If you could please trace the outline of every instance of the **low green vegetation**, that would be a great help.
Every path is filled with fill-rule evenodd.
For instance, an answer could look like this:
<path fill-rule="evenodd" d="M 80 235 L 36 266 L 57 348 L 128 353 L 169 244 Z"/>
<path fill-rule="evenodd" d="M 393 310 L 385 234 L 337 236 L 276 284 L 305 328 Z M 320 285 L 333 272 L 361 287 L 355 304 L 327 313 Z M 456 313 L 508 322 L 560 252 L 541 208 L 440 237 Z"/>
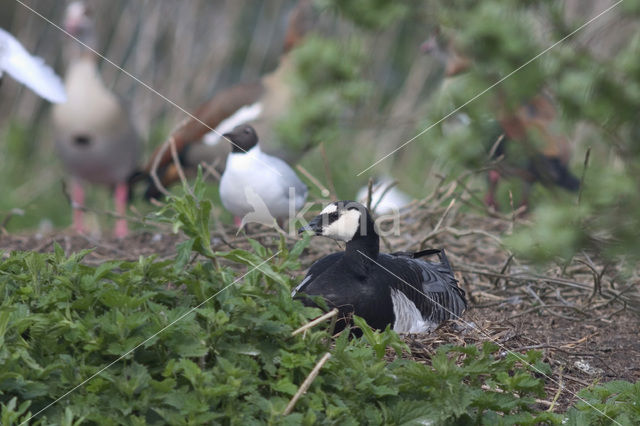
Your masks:
<path fill-rule="evenodd" d="M 252 240 L 252 250 L 213 251 L 209 243 L 209 201 L 198 199 L 204 187 L 199 179 L 192 192 L 171 198 L 166 208 L 153 218 L 172 222 L 190 238 L 177 249 L 176 259 L 160 261 L 152 256 L 134 261 L 112 261 L 91 267 L 82 261 L 89 251 L 67 254 L 57 244 L 52 253 L 18 252 L 0 254 L 0 405 L 0 424 L 63 424 L 276 424 L 533 424 L 541 422 L 577 424 L 607 422 L 586 403 L 579 402 L 564 415 L 541 411 L 534 398 L 546 398 L 541 373 L 550 373 L 539 352 L 503 355 L 494 343 L 465 347 L 439 346 L 428 366 L 408 359 L 406 344 L 392 331 L 372 332 L 360 318 L 355 322 L 364 332 L 362 338 L 352 338 L 346 333 L 332 340 L 330 320 L 293 337 L 292 332 L 322 312 L 305 306 L 289 297 L 300 267 L 297 259 L 309 242 L 307 237 L 289 248 L 281 238 L 271 249 Z M 624 425 L 637 418 L 640 384 L 614 382 L 581 392 L 585 400 Z M 332 355 L 287 416 L 282 413 L 316 364 L 327 352 Z"/>

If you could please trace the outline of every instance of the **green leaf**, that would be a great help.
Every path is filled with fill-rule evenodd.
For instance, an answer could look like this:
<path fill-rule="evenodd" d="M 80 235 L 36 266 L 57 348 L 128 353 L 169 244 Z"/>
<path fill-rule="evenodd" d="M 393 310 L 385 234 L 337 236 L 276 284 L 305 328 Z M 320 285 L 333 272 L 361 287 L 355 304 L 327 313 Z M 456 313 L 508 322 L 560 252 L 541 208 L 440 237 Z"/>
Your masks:
<path fill-rule="evenodd" d="M 176 273 L 184 269 L 184 268 L 190 260 L 194 244 L 194 239 L 189 239 L 177 245 L 177 256 L 175 261 L 174 270 Z"/>

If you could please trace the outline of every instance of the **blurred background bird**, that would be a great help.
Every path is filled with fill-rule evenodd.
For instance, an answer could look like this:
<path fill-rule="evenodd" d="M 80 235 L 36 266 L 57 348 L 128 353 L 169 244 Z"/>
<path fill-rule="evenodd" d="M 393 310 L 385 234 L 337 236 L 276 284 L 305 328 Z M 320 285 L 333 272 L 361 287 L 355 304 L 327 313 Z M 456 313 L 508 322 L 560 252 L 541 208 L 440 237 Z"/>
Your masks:
<path fill-rule="evenodd" d="M 127 110 L 116 95 L 107 88 L 99 75 L 98 58 L 92 50 L 98 48 L 92 14 L 83 1 L 77 1 L 69 4 L 65 14 L 64 28 L 73 37 L 66 41 L 65 49 L 67 64 L 65 84 L 69 99 L 64 103 L 56 106 L 52 112 L 57 152 L 70 176 L 72 205 L 74 210 L 73 223 L 75 230 L 80 233 L 84 233 L 83 212 L 85 204 L 84 182 L 106 185 L 114 188 L 115 212 L 120 217 L 116 220 L 114 235 L 122 238 L 128 234 L 128 223 L 124 218 L 128 197 L 128 179 L 137 167 L 141 149 L 141 142 Z"/>
<path fill-rule="evenodd" d="M 531 99 L 525 100 L 519 105 L 510 105 L 502 92 L 503 88 L 496 88 L 494 96 L 495 111 L 484 118 L 488 123 L 489 132 L 482 138 L 489 159 L 494 161 L 488 173 L 488 189 L 484 199 L 486 206 L 499 210 L 496 193 L 501 176 L 515 176 L 521 179 L 524 184 L 521 196 L 521 205 L 527 208 L 532 185 L 537 181 L 546 186 L 554 186 L 575 192 L 579 189 L 579 179 L 569 170 L 570 146 L 567 137 L 554 130 L 557 113 L 552 97 L 548 91 L 543 89 Z M 450 30 L 445 35 L 438 29 L 421 45 L 421 50 L 437 59 L 443 65 L 443 77 L 442 90 L 446 91 L 452 80 L 461 74 L 467 72 L 473 72 L 473 61 L 456 46 L 455 37 Z M 469 116 L 463 112 L 459 112 L 445 120 L 442 124 L 443 132 L 451 132 L 456 125 L 466 126 L 470 124 Z"/>

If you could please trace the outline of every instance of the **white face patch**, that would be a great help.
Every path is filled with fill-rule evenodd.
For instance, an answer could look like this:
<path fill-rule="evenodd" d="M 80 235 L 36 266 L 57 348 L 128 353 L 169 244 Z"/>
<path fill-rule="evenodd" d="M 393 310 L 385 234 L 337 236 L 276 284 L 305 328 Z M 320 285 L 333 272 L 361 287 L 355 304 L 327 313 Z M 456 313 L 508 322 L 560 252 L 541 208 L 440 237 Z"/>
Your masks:
<path fill-rule="evenodd" d="M 328 214 L 333 213 L 337 211 L 337 205 L 333 203 L 328 205 L 321 211 L 320 215 L 321 214 Z"/>
<path fill-rule="evenodd" d="M 339 218 L 324 228 L 323 227 L 322 235 L 333 239 L 347 242 L 351 240 L 360 226 L 360 222 L 361 212 L 357 210 L 354 209 L 348 210 L 341 214 Z M 338 208 L 333 204 L 328 206 L 323 210 L 322 214 L 335 212 Z M 327 210 L 332 206 L 334 210 Z"/>

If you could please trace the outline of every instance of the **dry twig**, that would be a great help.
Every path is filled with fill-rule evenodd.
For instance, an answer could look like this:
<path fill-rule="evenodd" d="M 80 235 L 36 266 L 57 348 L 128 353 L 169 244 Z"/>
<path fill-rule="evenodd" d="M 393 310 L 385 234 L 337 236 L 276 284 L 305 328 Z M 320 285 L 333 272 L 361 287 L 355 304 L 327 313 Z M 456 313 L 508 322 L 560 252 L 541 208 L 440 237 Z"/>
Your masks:
<path fill-rule="evenodd" d="M 284 416 L 290 414 L 299 398 L 306 392 L 324 364 L 325 364 L 331 355 L 328 351 L 318 362 L 311 372 L 309 374 L 296 393 L 292 398 L 285 409 L 283 413 Z"/>

